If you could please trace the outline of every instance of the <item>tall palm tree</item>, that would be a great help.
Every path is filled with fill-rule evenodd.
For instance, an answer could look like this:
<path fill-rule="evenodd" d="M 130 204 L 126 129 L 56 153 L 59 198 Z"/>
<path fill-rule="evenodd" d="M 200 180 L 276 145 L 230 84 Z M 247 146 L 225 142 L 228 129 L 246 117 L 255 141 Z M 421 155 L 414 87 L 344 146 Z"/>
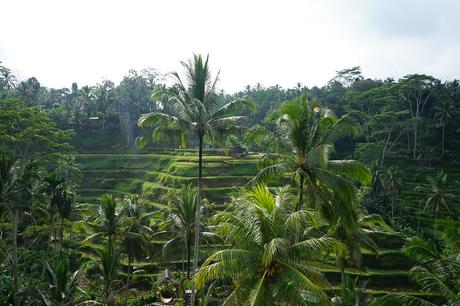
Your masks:
<path fill-rule="evenodd" d="M 190 278 L 191 262 L 191 249 L 194 237 L 195 221 L 196 211 L 198 203 L 197 202 L 197 190 L 190 185 L 186 186 L 188 187 L 183 188 L 173 196 L 173 198 L 170 203 L 170 212 L 167 219 L 159 227 L 174 235 L 163 247 L 163 253 L 164 255 L 177 245 L 177 244 L 185 246 L 187 261 L 187 278 Z"/>
<path fill-rule="evenodd" d="M 394 220 L 395 200 L 396 196 L 400 191 L 403 185 L 402 174 L 397 167 L 391 167 L 387 169 L 383 176 L 384 193 L 385 197 L 390 199 L 391 209 L 391 225 L 394 226 Z"/>
<path fill-rule="evenodd" d="M 16 76 L 12 73 L 10 69 L 2 65 L 1 66 L 1 61 L 0 63 L 0 91 L 7 91 L 15 88 L 17 81 L 17 80 Z"/>
<path fill-rule="evenodd" d="M 335 139 L 346 134 L 353 134 L 356 129 L 354 123 L 347 117 L 336 118 L 329 110 L 323 107 L 316 101 L 309 101 L 305 94 L 296 99 L 284 102 L 268 119 L 275 122 L 275 127 L 273 132 L 259 126 L 252 129 L 248 135 L 248 139 L 272 148 L 275 153 L 270 153 L 265 155 L 266 165 L 251 182 L 263 180 L 273 175 L 288 174 L 292 177 L 298 179 L 299 192 L 296 210 L 300 210 L 303 205 L 303 197 L 305 191 L 313 208 L 320 202 L 324 211 L 339 210 L 349 214 L 353 211 L 352 204 L 355 198 L 354 186 L 349 178 L 358 180 L 364 183 L 369 183 L 370 175 L 367 169 L 359 163 L 353 160 L 330 160 L 330 155 L 334 148 L 333 144 Z M 337 202 L 344 205 L 347 209 L 336 206 Z M 340 201 L 332 201 L 335 197 Z"/>
<path fill-rule="evenodd" d="M 112 288 L 117 279 L 118 274 L 119 270 L 120 252 L 116 250 L 114 246 L 109 243 L 104 246 L 104 247 L 97 250 L 98 260 L 96 263 L 96 266 L 99 272 L 103 279 L 104 284 L 103 289 L 105 301 L 106 305 L 115 305 L 112 301 Z"/>
<path fill-rule="evenodd" d="M 444 155 L 445 151 L 445 129 L 448 124 L 450 119 L 452 118 L 456 111 L 455 105 L 452 100 L 453 99 L 444 99 L 437 103 L 434 107 L 434 120 L 436 120 L 438 124 L 441 128 L 442 129 L 441 148 L 442 155 Z"/>
<path fill-rule="evenodd" d="M 246 108 L 253 110 L 256 105 L 246 100 L 240 99 L 229 102 L 224 102 L 223 97 L 216 93 L 219 72 L 216 77 L 212 78 L 208 63 L 209 55 L 205 59 L 200 55 L 194 55 L 193 60 L 181 63 L 185 70 L 185 84 L 177 72 L 172 74 L 176 82 L 175 86 L 167 92 L 161 91 L 154 94 L 153 98 L 167 95 L 167 102 L 162 104 L 162 110 L 142 115 L 137 123 L 142 127 L 155 127 L 156 132 L 174 129 L 193 132 L 198 139 L 198 194 L 196 214 L 196 237 L 200 237 L 199 232 L 202 190 L 203 149 L 205 137 L 214 140 L 226 132 L 241 128 L 241 123 L 248 118 L 244 116 L 234 114 Z M 193 272 L 197 269 L 199 257 L 199 239 L 197 238 L 194 245 L 195 255 Z M 191 299 L 194 301 L 194 294 Z"/>
<path fill-rule="evenodd" d="M 187 261 L 186 274 L 188 279 L 190 276 L 191 266 L 192 246 L 195 236 L 195 221 L 197 205 L 197 189 L 190 185 L 184 187 L 173 195 L 169 205 L 169 213 L 165 221 L 160 224 L 159 229 L 163 230 L 157 235 L 165 236 L 169 239 L 162 248 L 164 256 L 170 253 L 175 252 L 185 247 Z M 200 233 L 202 239 L 211 239 L 216 238 L 216 234 L 206 231 L 206 226 L 202 223 L 200 228 L 204 229 Z"/>
<path fill-rule="evenodd" d="M 366 249 L 370 250 L 377 255 L 378 247 L 368 234 L 368 230 L 373 227 L 373 221 L 379 221 L 380 216 L 376 215 L 368 215 L 360 218 L 357 218 L 352 226 L 347 226 L 340 220 L 335 224 L 330 226 L 328 234 L 329 236 L 334 238 L 346 246 L 346 248 L 340 250 L 336 253 L 337 263 L 341 273 L 342 296 L 346 296 L 347 282 L 348 276 L 345 271 L 345 268 L 350 261 L 359 268 L 361 268 L 362 260 L 362 249 Z"/>
<path fill-rule="evenodd" d="M 60 243 L 59 252 L 61 252 L 63 247 L 64 227 L 64 219 L 68 219 L 71 213 L 72 209 L 72 205 L 74 204 L 76 196 L 72 188 L 60 174 L 56 172 L 53 172 L 44 179 L 47 184 L 45 189 L 50 196 L 50 202 L 48 206 L 48 212 L 50 216 L 50 225 L 52 226 L 54 221 L 54 217 L 56 213 L 59 215 L 61 221 L 60 236 Z M 56 239 L 56 232 L 55 235 Z"/>
<path fill-rule="evenodd" d="M 0 206 L 5 207 L 11 215 L 12 221 L 12 227 L 11 238 L 13 246 L 13 252 L 11 261 L 13 277 L 13 296 L 15 305 L 18 306 L 20 303 L 18 294 L 19 290 L 18 283 L 18 247 L 17 243 L 18 231 L 18 225 L 20 217 L 20 212 L 25 211 L 31 204 L 34 198 L 37 187 L 37 183 L 39 179 L 38 161 L 32 161 L 26 162 L 17 160 L 1 153 L 0 158 Z"/>
<path fill-rule="evenodd" d="M 58 247 L 57 243 L 58 239 L 57 229 L 55 225 L 55 219 L 58 213 L 58 208 L 61 204 L 60 190 L 62 192 L 62 186 L 65 182 L 65 179 L 56 172 L 50 172 L 44 179 L 44 192 L 48 195 L 49 199 L 48 204 L 46 208 L 47 214 L 49 217 L 49 221 L 48 219 L 50 230 L 50 241 L 54 248 L 57 253 Z"/>
<path fill-rule="evenodd" d="M 123 208 L 124 210 L 124 217 L 121 221 L 121 229 L 123 237 L 123 245 L 128 258 L 128 263 L 126 287 L 126 298 L 125 302 L 127 306 L 127 301 L 129 292 L 130 282 L 131 266 L 134 260 L 144 258 L 148 247 L 147 236 L 154 233 L 150 226 L 150 220 L 152 213 L 145 212 L 145 206 L 140 198 L 137 196 L 131 196 L 126 198 L 126 203 Z"/>
<path fill-rule="evenodd" d="M 234 202 L 234 210 L 222 213 L 217 217 L 220 222 L 218 229 L 223 237 L 227 237 L 231 247 L 216 252 L 205 261 L 195 276 L 194 281 L 198 288 L 213 280 L 231 279 L 234 283 L 234 289 L 222 305 L 306 305 L 314 301 L 323 305 L 328 305 L 332 302 L 323 289 L 329 284 L 324 276 L 318 271 L 302 264 L 306 260 L 315 260 L 327 251 L 337 252 L 345 247 L 331 237 L 316 237 L 310 236 L 310 228 L 316 224 L 314 214 L 306 210 L 294 211 L 295 202 L 283 188 L 273 195 L 265 185 L 257 185 Z"/>
<path fill-rule="evenodd" d="M 118 208 L 118 201 L 111 195 L 106 194 L 100 197 L 100 204 L 97 218 L 95 224 L 90 224 L 97 230 L 94 234 L 85 239 L 85 241 L 93 239 L 100 236 L 106 236 L 108 239 L 108 243 L 111 248 L 113 245 L 113 240 L 116 235 L 120 230 L 120 224 L 123 214 L 123 209 Z"/>
<path fill-rule="evenodd" d="M 64 184 L 59 187 L 58 192 L 58 197 L 57 202 L 58 206 L 57 209 L 59 216 L 61 220 L 60 239 L 60 248 L 59 252 L 62 253 L 63 248 L 64 228 L 64 220 L 69 218 L 72 211 L 72 207 L 75 202 L 76 196 L 75 192 L 68 185 Z"/>
<path fill-rule="evenodd" d="M 424 204 L 424 210 L 428 210 L 435 217 L 434 224 L 434 236 L 436 236 L 437 228 L 437 224 L 438 214 L 442 205 L 447 211 L 450 211 L 450 203 L 457 200 L 455 195 L 448 192 L 447 175 L 443 171 L 439 171 L 435 177 L 427 176 L 426 178 L 429 183 L 429 187 L 421 186 L 417 186 L 414 190 L 423 194 L 423 198 L 420 203 Z"/>

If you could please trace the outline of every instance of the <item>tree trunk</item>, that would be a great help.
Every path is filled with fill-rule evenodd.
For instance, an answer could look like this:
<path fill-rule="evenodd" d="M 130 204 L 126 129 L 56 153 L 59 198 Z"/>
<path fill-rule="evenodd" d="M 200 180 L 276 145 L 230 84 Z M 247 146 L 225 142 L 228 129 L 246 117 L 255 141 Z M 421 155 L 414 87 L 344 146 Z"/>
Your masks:
<path fill-rule="evenodd" d="M 198 170 L 198 185 L 197 204 L 196 217 L 195 222 L 195 226 L 196 230 L 195 230 L 194 253 L 194 264 L 193 266 L 192 277 L 196 271 L 198 267 L 199 255 L 199 244 L 200 230 L 201 208 L 202 184 L 202 170 L 203 138 L 204 134 L 199 134 L 199 147 Z M 196 300 L 195 291 L 195 287 L 192 281 L 191 305 L 195 306 L 195 298 Z"/>
<path fill-rule="evenodd" d="M 187 236 L 187 279 L 191 278 L 190 277 L 191 255 L 191 235 L 189 234 L 187 234 L 188 238 Z"/>
<path fill-rule="evenodd" d="M 442 155 L 444 155 L 445 151 L 445 127 L 446 126 L 442 125 Z"/>
<path fill-rule="evenodd" d="M 126 128 L 125 126 L 126 132 L 126 144 L 128 149 L 131 149 L 133 145 L 133 140 L 134 136 L 133 131 L 133 124 L 131 119 L 131 115 L 128 110 L 126 117 Z"/>
<path fill-rule="evenodd" d="M 345 260 L 344 256 L 339 256 L 338 259 L 338 263 L 340 271 L 341 277 L 341 282 L 342 292 L 345 292 L 346 281 L 345 264 Z"/>
<path fill-rule="evenodd" d="M 304 179 L 304 175 L 302 172 L 300 175 L 299 189 L 298 194 L 298 201 L 297 205 L 296 210 L 297 211 L 301 210 L 303 205 L 303 193 Z"/>
<path fill-rule="evenodd" d="M 128 251 L 128 264 L 127 277 L 126 288 L 125 301 L 125 305 L 127 306 L 128 304 L 129 288 L 130 284 L 130 280 L 131 262 L 131 257 Z"/>
<path fill-rule="evenodd" d="M 416 160 L 417 158 L 417 141 L 418 127 L 419 126 L 415 125 L 414 130 L 414 137 L 413 154 L 413 159 Z"/>
<path fill-rule="evenodd" d="M 435 212 L 435 216 L 434 229 L 433 238 L 436 238 L 437 230 L 437 223 L 438 215 L 438 211 Z"/>
<path fill-rule="evenodd" d="M 17 209 L 13 209 L 13 222 L 12 226 L 13 252 L 13 292 L 14 304 L 15 306 L 19 306 L 18 285 L 18 273 L 17 269 L 18 261 L 17 235 L 18 231 L 18 225 L 19 213 Z"/>
<path fill-rule="evenodd" d="M 391 198 L 391 223 L 393 227 L 394 225 L 394 196 L 392 193 Z"/>
<path fill-rule="evenodd" d="M 63 244 L 64 228 L 64 219 L 65 218 L 61 217 L 61 228 L 60 239 L 60 243 L 59 258 L 61 254 L 63 249 Z"/>

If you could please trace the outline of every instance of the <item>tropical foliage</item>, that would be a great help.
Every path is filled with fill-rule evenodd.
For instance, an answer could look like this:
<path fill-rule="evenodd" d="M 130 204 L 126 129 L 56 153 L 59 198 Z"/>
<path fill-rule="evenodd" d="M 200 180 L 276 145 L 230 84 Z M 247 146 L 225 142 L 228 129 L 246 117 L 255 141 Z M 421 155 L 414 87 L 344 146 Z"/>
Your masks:
<path fill-rule="evenodd" d="M 304 210 L 295 211 L 295 201 L 289 197 L 286 189 L 280 189 L 273 195 L 265 185 L 256 185 L 249 191 L 245 192 L 243 196 L 235 200 L 232 210 L 218 215 L 219 225 L 219 231 L 223 237 L 227 237 L 231 247 L 227 249 L 221 250 L 208 257 L 196 275 L 195 280 L 199 288 L 212 280 L 220 280 L 231 279 L 234 284 L 233 290 L 222 305 L 281 305 L 285 303 L 292 305 L 305 305 L 312 301 L 320 302 L 323 306 L 331 303 L 325 291 L 328 281 L 318 270 L 302 265 L 303 261 L 319 259 L 325 252 L 337 251 L 344 248 L 342 244 L 326 236 L 316 237 L 309 234 L 311 228 L 317 224 L 316 217 L 313 212 Z"/>
<path fill-rule="evenodd" d="M 208 57 L 197 55 L 182 64 L 185 72 L 167 75 L 171 82 L 154 70 L 129 71 L 119 84 L 106 79 L 94 85 L 46 88 L 34 77 L 22 81 L 8 68 L 0 64 L 0 305 L 144 305 L 160 301 L 158 293 L 168 291 L 177 304 L 213 305 L 459 305 L 459 287 L 458 153 L 460 90 L 458 81 L 442 81 L 428 75 L 412 74 L 397 80 L 364 78 L 359 67 L 342 70 L 322 87 L 306 87 L 299 83 L 291 88 L 257 84 L 230 95 L 219 88 L 219 72 L 211 74 Z"/>

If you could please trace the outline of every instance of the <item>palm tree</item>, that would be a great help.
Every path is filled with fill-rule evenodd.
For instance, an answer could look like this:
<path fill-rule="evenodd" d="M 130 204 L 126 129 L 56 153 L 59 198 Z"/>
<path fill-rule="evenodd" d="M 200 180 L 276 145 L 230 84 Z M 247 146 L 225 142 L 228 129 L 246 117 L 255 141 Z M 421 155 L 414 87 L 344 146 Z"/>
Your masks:
<path fill-rule="evenodd" d="M 7 91 L 15 88 L 17 81 L 16 76 L 12 73 L 10 69 L 2 65 L 1 66 L 1 61 L 0 64 L 0 91 Z"/>
<path fill-rule="evenodd" d="M 362 249 L 367 249 L 376 254 L 378 253 L 378 247 L 374 241 L 368 236 L 368 230 L 373 227 L 373 221 L 379 221 L 380 216 L 376 215 L 367 215 L 360 218 L 355 217 L 356 219 L 350 227 L 350 225 L 346 225 L 339 219 L 337 223 L 333 225 L 330 225 L 328 235 L 340 242 L 347 247 L 336 252 L 337 264 L 341 273 L 342 296 L 346 296 L 347 282 L 348 275 L 344 272 L 348 261 L 352 261 L 357 267 L 361 268 L 362 258 Z"/>
<path fill-rule="evenodd" d="M 64 226 L 64 219 L 68 219 L 71 213 L 72 209 L 72 205 L 74 204 L 76 196 L 74 192 L 70 186 L 66 181 L 58 172 L 53 172 L 44 179 L 47 184 L 46 190 L 50 197 L 50 202 L 48 206 L 48 211 L 50 218 L 50 225 L 53 226 L 54 221 L 54 217 L 57 212 L 61 220 L 60 239 L 60 244 L 59 253 L 61 253 L 63 248 Z M 55 232 L 55 237 L 57 236 Z"/>
<path fill-rule="evenodd" d="M 163 256 L 169 253 L 175 252 L 185 246 L 187 261 L 187 265 L 186 272 L 187 278 L 190 278 L 192 249 L 191 249 L 193 241 L 195 237 L 195 221 L 197 205 L 197 189 L 192 187 L 192 185 L 188 185 L 173 195 L 169 205 L 170 208 L 168 216 L 166 220 L 160 224 L 159 228 L 164 231 L 158 233 L 158 235 L 170 237 L 163 247 Z M 204 239 L 215 238 L 216 235 L 207 231 L 200 231 L 201 238 Z M 200 228 L 204 229 L 205 228 L 204 224 L 201 224 Z"/>
<path fill-rule="evenodd" d="M 44 303 L 48 306 L 54 305 L 58 305 L 62 306 L 67 305 L 71 305 L 74 301 L 74 297 L 77 286 L 80 270 L 78 270 L 72 273 L 69 270 L 69 265 L 67 261 L 63 260 L 59 260 L 56 265 L 55 269 L 52 269 L 48 262 L 45 262 L 45 266 L 50 286 L 49 293 L 48 295 L 41 292 L 40 293 Z"/>
<path fill-rule="evenodd" d="M 74 191 L 66 184 L 59 186 L 57 195 L 59 199 L 57 201 L 58 205 L 57 209 L 59 216 L 61 220 L 60 243 L 60 248 L 59 252 L 61 253 L 63 248 L 64 228 L 64 220 L 69 218 L 72 211 L 72 207 L 75 201 L 76 196 Z"/>
<path fill-rule="evenodd" d="M 104 286 L 103 291 L 105 300 L 107 305 L 115 305 L 112 300 L 112 288 L 117 279 L 118 274 L 119 270 L 119 266 L 120 252 L 117 251 L 114 246 L 109 243 L 102 248 L 97 250 L 98 260 L 96 264 L 98 271 L 103 278 Z"/>
<path fill-rule="evenodd" d="M 128 263 L 126 287 L 126 298 L 125 302 L 127 306 L 127 302 L 130 283 L 131 265 L 134 260 L 143 258 L 146 253 L 148 245 L 147 240 L 147 235 L 153 234 L 153 230 L 150 227 L 150 219 L 153 213 L 146 213 L 144 204 L 137 195 L 126 198 L 126 203 L 124 207 L 124 217 L 121 221 L 121 225 L 123 237 L 123 245 L 128 258 Z"/>
<path fill-rule="evenodd" d="M 312 237 L 309 230 L 315 223 L 314 213 L 304 210 L 294 211 L 295 203 L 284 188 L 273 194 L 269 190 L 265 185 L 256 185 L 248 192 L 234 201 L 234 210 L 221 213 L 218 217 L 220 223 L 218 227 L 222 237 L 227 237 L 231 247 L 216 252 L 205 261 L 195 276 L 194 281 L 199 289 L 210 281 L 229 279 L 233 280 L 234 289 L 222 305 L 306 305 L 313 301 L 322 305 L 330 305 L 331 301 L 323 289 L 329 284 L 324 276 L 317 270 L 302 264 L 307 260 L 316 260 L 325 252 L 337 252 L 345 247 L 335 240 L 326 236 L 320 237 Z"/>
<path fill-rule="evenodd" d="M 452 118 L 456 111 L 455 105 L 451 99 L 445 99 L 447 100 L 442 100 L 437 104 L 434 107 L 434 120 L 436 120 L 438 124 L 438 126 L 440 126 L 442 130 L 442 134 L 441 143 L 442 143 L 441 150 L 443 156 L 445 152 L 445 129 L 448 124 L 449 120 Z"/>
<path fill-rule="evenodd" d="M 197 190 L 190 185 L 186 186 L 188 187 L 183 188 L 173 196 L 173 198 L 170 203 L 170 213 L 165 221 L 159 227 L 165 229 L 174 235 L 171 239 L 167 241 L 163 247 L 163 256 L 174 246 L 178 245 L 185 245 L 187 260 L 187 278 L 190 278 L 191 258 L 191 249 L 194 236 L 195 220 L 197 205 Z"/>
<path fill-rule="evenodd" d="M 119 209 L 117 200 L 111 195 L 106 194 L 100 197 L 100 205 L 95 227 L 94 225 L 92 226 L 96 228 L 96 233 L 83 240 L 86 241 L 93 239 L 100 236 L 108 236 L 108 243 L 111 248 L 113 245 L 113 240 L 116 235 L 120 230 L 120 222 L 122 218 L 123 213 L 123 209 Z"/>
<path fill-rule="evenodd" d="M 384 191 L 384 195 L 388 198 L 390 198 L 391 208 L 391 225 L 394 226 L 394 204 L 396 195 L 400 192 L 403 184 L 402 175 L 398 168 L 394 167 L 390 167 L 384 174 L 383 179 Z"/>
<path fill-rule="evenodd" d="M 45 184 L 44 188 L 44 192 L 48 195 L 49 201 L 46 210 L 49 217 L 50 237 L 51 242 L 54 248 L 57 253 L 58 248 L 57 244 L 58 238 L 57 229 L 55 226 L 55 216 L 56 218 L 58 208 L 61 204 L 60 190 L 62 192 L 62 185 L 66 181 L 56 172 L 50 172 L 44 179 Z"/>
<path fill-rule="evenodd" d="M 18 263 L 18 248 L 17 244 L 18 230 L 18 225 L 20 217 L 20 212 L 26 210 L 31 205 L 34 198 L 36 186 L 39 179 L 38 163 L 35 161 L 26 162 L 17 160 L 1 153 L 0 158 L 0 206 L 4 207 L 10 212 L 12 220 L 12 230 L 11 235 L 13 247 L 13 252 L 11 261 L 13 277 L 13 294 L 15 306 L 19 305 L 18 271 L 17 267 Z"/>
<path fill-rule="evenodd" d="M 294 178 L 298 178 L 299 193 L 296 210 L 300 210 L 303 205 L 304 186 L 314 209 L 317 202 L 322 203 L 324 211 L 338 210 L 351 214 L 353 209 L 351 205 L 355 198 L 354 186 L 348 177 L 358 180 L 364 183 L 369 183 L 370 175 L 367 169 L 359 163 L 353 160 L 330 160 L 330 155 L 333 150 L 333 142 L 339 136 L 354 133 L 356 129 L 353 122 L 346 116 L 337 119 L 328 109 L 321 107 L 317 101 L 310 102 L 305 94 L 296 99 L 284 102 L 274 114 L 270 115 L 268 119 L 276 122 L 273 133 L 259 126 L 255 127 L 249 132 L 248 139 L 272 148 L 277 153 L 270 153 L 265 155 L 266 165 L 251 182 L 267 179 L 273 175 L 288 174 Z M 337 202 L 343 204 L 347 209 L 336 207 Z M 332 201 L 335 197 L 340 201 Z"/>
<path fill-rule="evenodd" d="M 196 214 L 196 237 L 200 237 L 199 232 L 202 190 L 203 148 L 205 137 L 215 140 L 224 133 L 241 128 L 241 123 L 248 118 L 234 114 L 246 108 L 255 109 L 254 104 L 246 100 L 240 99 L 229 102 L 226 102 L 215 92 L 219 74 L 213 79 L 208 64 L 208 56 L 205 60 L 201 55 L 194 55 L 193 60 L 181 63 L 185 69 L 185 78 L 188 82 L 184 83 L 178 73 L 172 74 L 176 81 L 175 85 L 169 92 L 160 91 L 154 94 L 153 99 L 166 94 L 168 101 L 162 104 L 162 110 L 145 114 L 140 117 L 138 123 L 140 127 L 155 127 L 156 133 L 174 129 L 181 131 L 192 131 L 198 139 L 198 194 Z M 199 239 L 195 239 L 194 251 L 195 249 L 194 267 L 193 272 L 197 270 L 199 257 Z M 191 301 L 194 302 L 194 294 Z"/>
<path fill-rule="evenodd" d="M 437 303 L 413 296 L 398 294 L 389 294 L 375 300 L 373 305 L 380 306 L 403 305 L 424 305 L 428 306 L 441 305 L 449 305 L 456 306 L 460 305 L 460 283 L 459 279 L 460 271 L 460 244 L 458 238 L 460 235 L 460 228 L 455 220 L 444 223 L 443 229 L 440 236 L 440 241 L 443 248 L 441 251 L 433 241 L 426 241 L 418 237 L 414 238 L 405 246 L 404 250 L 407 255 L 415 259 L 417 263 L 410 271 L 409 276 L 413 280 L 426 292 L 441 299 Z"/>
<path fill-rule="evenodd" d="M 424 210 L 429 210 L 433 214 L 435 218 L 434 223 L 434 236 L 436 236 L 437 228 L 437 224 L 438 214 L 442 205 L 447 211 L 450 211 L 450 201 L 456 201 L 456 196 L 453 194 L 447 191 L 448 186 L 447 181 L 447 175 L 443 171 L 439 171 L 435 177 L 427 176 L 426 178 L 429 183 L 429 187 L 421 186 L 416 186 L 415 191 L 422 193 L 425 197 L 419 202 L 424 204 Z M 420 221 L 420 213 L 419 215 L 418 228 Z"/>

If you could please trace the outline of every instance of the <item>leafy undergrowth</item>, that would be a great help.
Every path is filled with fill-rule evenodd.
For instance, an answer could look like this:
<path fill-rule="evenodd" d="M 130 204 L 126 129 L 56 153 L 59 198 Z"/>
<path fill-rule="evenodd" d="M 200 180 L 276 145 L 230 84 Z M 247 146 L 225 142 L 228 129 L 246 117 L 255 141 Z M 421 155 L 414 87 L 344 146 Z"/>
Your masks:
<path fill-rule="evenodd" d="M 127 194 L 141 194 L 154 208 L 164 208 L 168 206 L 167 199 L 171 192 L 186 184 L 195 183 L 197 178 L 197 158 L 192 150 L 183 150 L 175 152 L 169 151 L 150 153 L 94 154 L 79 154 L 78 158 L 83 174 L 82 187 L 80 191 L 80 201 L 95 202 L 99 196 L 105 193 L 111 193 L 121 197 Z M 400 251 L 405 242 L 405 238 L 391 232 L 379 232 L 370 234 L 380 248 L 378 254 L 363 250 L 362 268 L 346 267 L 347 274 L 367 282 L 366 291 L 372 294 L 380 295 L 389 292 L 401 292 L 415 294 L 419 294 L 419 288 L 408 278 L 408 271 L 413 263 Z M 214 154 L 205 156 L 204 165 L 204 195 L 211 202 L 223 203 L 229 199 L 229 195 L 238 188 L 243 186 L 258 172 L 257 163 L 260 158 L 260 154 L 251 154 L 245 158 L 235 158 L 227 156 Z M 165 259 L 159 254 L 150 262 L 135 263 L 136 272 L 133 276 L 135 282 L 145 282 L 156 278 L 161 269 L 171 265 L 180 271 L 184 264 L 184 259 L 171 256 Z M 332 284 L 331 290 L 335 290 L 340 281 L 340 273 L 333 261 L 318 263 L 308 263 L 323 272 Z M 413 190 L 414 181 L 408 181 L 407 188 Z M 205 248 L 202 255 L 205 256 L 212 248 Z M 165 242 L 160 240 L 154 244 L 160 246 Z M 401 196 L 408 195 L 408 191 L 404 191 Z M 216 209 L 224 209 L 221 203 Z"/>

